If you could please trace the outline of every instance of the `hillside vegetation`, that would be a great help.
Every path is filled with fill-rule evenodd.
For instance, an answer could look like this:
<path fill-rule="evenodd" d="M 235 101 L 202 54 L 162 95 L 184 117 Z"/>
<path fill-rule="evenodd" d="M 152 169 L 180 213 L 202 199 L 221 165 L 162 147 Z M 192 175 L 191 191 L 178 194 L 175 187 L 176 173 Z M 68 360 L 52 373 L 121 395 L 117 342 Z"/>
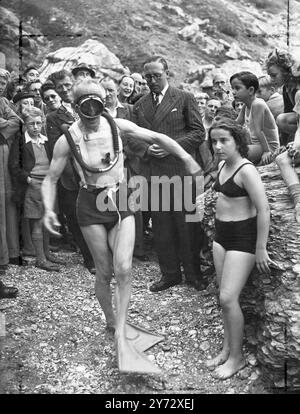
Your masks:
<path fill-rule="evenodd" d="M 40 51 L 30 58 L 41 63 L 47 52 L 66 46 L 77 46 L 89 38 L 94 38 L 103 43 L 120 58 L 121 62 L 132 70 L 141 70 L 142 63 L 149 54 L 163 54 L 168 60 L 178 79 L 182 80 L 189 67 L 198 64 L 222 64 L 226 59 L 226 55 L 212 51 L 211 45 L 220 41 L 230 45 L 235 42 L 255 61 L 262 61 L 274 42 L 285 41 L 286 0 L 253 0 L 249 1 L 201 0 L 146 1 L 142 0 L 42 0 L 29 0 L 25 1 L 15 0 L 1 0 L 1 6 L 15 12 L 23 24 L 32 28 L 33 40 L 36 34 L 41 45 Z M 189 40 L 185 40 L 178 35 L 179 31 L 193 23 L 195 19 L 201 22 L 207 20 L 200 28 L 199 35 Z"/>

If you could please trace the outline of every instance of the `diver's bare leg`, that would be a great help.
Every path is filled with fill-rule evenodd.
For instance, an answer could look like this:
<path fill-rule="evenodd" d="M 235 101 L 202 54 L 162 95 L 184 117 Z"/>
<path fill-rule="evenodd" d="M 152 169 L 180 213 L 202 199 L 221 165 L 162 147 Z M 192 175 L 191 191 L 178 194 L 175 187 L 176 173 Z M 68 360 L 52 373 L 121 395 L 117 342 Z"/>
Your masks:
<path fill-rule="evenodd" d="M 161 371 L 150 362 L 146 356 L 136 348 L 126 335 L 126 323 L 131 292 L 131 271 L 135 237 L 135 223 L 134 216 L 130 216 L 122 220 L 120 226 L 116 225 L 109 234 L 109 244 L 113 252 L 113 260 L 114 272 L 117 282 L 115 294 L 116 300 L 116 330 L 115 335 L 118 364 L 120 372 L 132 373 L 134 372 L 152 374 L 157 374 Z"/>
<path fill-rule="evenodd" d="M 112 304 L 111 280 L 112 278 L 112 261 L 111 252 L 108 246 L 107 235 L 107 231 L 103 225 L 92 225 L 81 227 L 81 230 L 93 257 L 96 269 L 95 289 L 95 293 L 106 319 L 107 326 L 109 329 L 113 329 L 115 325 L 115 317 Z"/>
<path fill-rule="evenodd" d="M 116 316 L 116 336 L 125 339 L 125 330 L 129 304 L 131 293 L 131 276 L 132 260 L 135 238 L 135 223 L 134 216 L 129 216 L 122 220 L 119 228 L 117 224 L 109 233 L 109 244 L 113 252 L 113 267 L 116 280 L 116 288 L 115 293 L 117 318 Z"/>

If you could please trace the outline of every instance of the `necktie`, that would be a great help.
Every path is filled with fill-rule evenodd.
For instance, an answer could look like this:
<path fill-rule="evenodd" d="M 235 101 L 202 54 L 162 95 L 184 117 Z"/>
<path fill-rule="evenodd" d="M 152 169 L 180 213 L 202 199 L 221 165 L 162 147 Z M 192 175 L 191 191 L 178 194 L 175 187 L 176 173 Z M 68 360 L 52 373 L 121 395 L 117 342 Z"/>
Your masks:
<path fill-rule="evenodd" d="M 161 94 L 154 94 L 153 98 L 154 102 L 154 105 L 155 107 L 158 106 L 159 102 L 159 95 Z"/>

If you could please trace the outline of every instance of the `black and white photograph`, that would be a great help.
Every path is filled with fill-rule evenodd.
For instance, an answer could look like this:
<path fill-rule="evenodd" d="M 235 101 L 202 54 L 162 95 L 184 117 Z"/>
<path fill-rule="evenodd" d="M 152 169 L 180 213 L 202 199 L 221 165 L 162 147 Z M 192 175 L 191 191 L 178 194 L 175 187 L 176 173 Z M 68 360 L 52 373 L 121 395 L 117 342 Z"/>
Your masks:
<path fill-rule="evenodd" d="M 0 395 L 91 395 L 99 397 L 99 408 L 144 412 L 150 409 L 201 411 L 203 395 L 266 395 L 279 396 L 300 394 L 300 0 L 0 0 Z"/>

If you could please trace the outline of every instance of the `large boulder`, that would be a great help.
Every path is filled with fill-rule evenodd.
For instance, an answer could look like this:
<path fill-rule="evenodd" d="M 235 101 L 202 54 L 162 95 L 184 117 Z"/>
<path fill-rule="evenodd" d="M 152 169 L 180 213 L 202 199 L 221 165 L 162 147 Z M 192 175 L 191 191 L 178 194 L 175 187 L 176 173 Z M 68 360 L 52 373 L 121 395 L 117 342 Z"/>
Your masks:
<path fill-rule="evenodd" d="M 76 66 L 81 63 L 87 64 L 95 70 L 97 79 L 108 75 L 115 79 L 119 79 L 126 72 L 126 68 L 123 67 L 119 59 L 111 52 L 108 49 L 103 43 L 93 39 L 89 39 L 78 47 L 65 47 L 48 54 L 40 70 L 40 77 L 43 82 L 52 73 L 64 69 L 71 71 Z"/>
<path fill-rule="evenodd" d="M 250 347 L 255 347 L 263 378 L 266 384 L 273 388 L 280 388 L 291 391 L 300 390 L 300 236 L 300 227 L 295 221 L 293 205 L 286 186 L 281 177 L 278 167 L 274 164 L 258 168 L 264 183 L 271 211 L 271 221 L 268 248 L 269 255 L 278 265 L 278 269 L 271 269 L 271 274 L 260 274 L 254 269 L 244 290 L 241 297 L 241 303 L 245 316 L 245 327 L 246 339 Z M 208 237 L 210 248 L 214 235 L 214 217 L 217 194 L 212 190 L 208 190 L 205 195 L 205 207 L 202 225 Z M 207 261 L 208 267 L 206 274 L 215 274 L 211 254 Z M 300 174 L 300 167 L 296 171 Z"/>

